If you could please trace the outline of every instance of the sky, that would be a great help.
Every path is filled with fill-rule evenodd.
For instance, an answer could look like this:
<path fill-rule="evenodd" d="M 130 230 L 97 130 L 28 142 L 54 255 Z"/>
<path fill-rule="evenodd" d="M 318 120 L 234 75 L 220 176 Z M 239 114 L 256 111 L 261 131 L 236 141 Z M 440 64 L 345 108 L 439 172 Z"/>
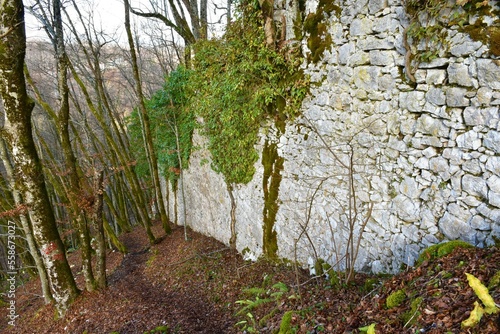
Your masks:
<path fill-rule="evenodd" d="M 86 13 L 90 11 L 93 15 L 95 24 L 102 27 L 107 32 L 111 34 L 117 31 L 122 40 L 126 39 L 123 26 L 124 24 L 124 9 L 123 0 L 77 0 L 77 4 L 79 5 L 81 11 Z M 39 28 L 41 25 L 27 10 L 25 14 L 26 26 L 27 40 L 34 39 L 46 38 L 46 32 Z M 144 8 L 143 6 L 149 2 L 148 0 L 130 0 L 131 6 L 135 8 Z M 136 23 L 140 20 L 147 20 L 131 14 L 131 21 Z M 209 0 L 209 15 L 212 15 L 214 9 Z M 34 0 L 24 0 L 25 5 L 29 5 Z M 73 12 L 74 18 L 76 20 L 76 13 Z M 214 0 L 220 3 L 222 0 Z M 69 4 L 67 8 L 71 8 Z"/>

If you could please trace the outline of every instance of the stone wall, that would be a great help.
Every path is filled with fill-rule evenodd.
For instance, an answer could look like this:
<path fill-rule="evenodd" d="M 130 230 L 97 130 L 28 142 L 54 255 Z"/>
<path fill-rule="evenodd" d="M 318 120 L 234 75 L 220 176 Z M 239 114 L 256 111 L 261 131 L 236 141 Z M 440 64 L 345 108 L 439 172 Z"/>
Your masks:
<path fill-rule="evenodd" d="M 399 0 L 350 0 L 337 3 L 340 10 L 325 17 L 331 42 L 318 62 L 303 65 L 312 82 L 311 95 L 303 102 L 303 116 L 287 125 L 284 133 L 275 130 L 272 124 L 262 130 L 260 152 L 265 145 L 275 144 L 284 161 L 283 170 L 277 170 L 273 177 L 280 179 L 277 220 L 264 223 L 264 189 L 270 186 L 272 177 L 264 177 L 263 157 L 257 164 L 255 177 L 249 184 L 236 186 L 237 249 L 251 259 L 262 255 L 265 226 L 277 233 L 277 255 L 306 264 L 321 258 L 341 269 L 345 267 L 346 254 L 357 254 L 356 269 L 365 271 L 397 272 L 403 264 L 412 265 L 423 248 L 445 240 L 461 239 L 481 247 L 492 244 L 495 236 L 500 236 L 500 57 L 493 55 L 488 45 L 472 39 L 457 27 L 448 31 L 449 46 L 429 63 L 420 63 L 414 74 L 415 84 L 405 76 L 407 47 L 402 36 L 409 23 L 403 2 Z M 210 170 L 209 155 L 204 149 L 194 152 L 185 179 L 187 223 L 194 229 L 228 243 L 230 236 L 230 200 L 223 178 Z M 285 8 L 291 4 L 277 2 L 277 15 L 287 15 L 287 38 L 291 38 L 295 7 Z M 318 2 L 306 1 L 306 15 L 317 11 Z M 499 26 L 498 16 L 484 19 L 487 24 Z M 307 33 L 303 41 L 304 54 L 308 55 Z M 203 146 L 203 137 L 195 136 L 196 145 Z M 499 2 L 490 0 L 489 4 L 498 9 Z M 179 224 L 184 222 L 179 213 Z"/>

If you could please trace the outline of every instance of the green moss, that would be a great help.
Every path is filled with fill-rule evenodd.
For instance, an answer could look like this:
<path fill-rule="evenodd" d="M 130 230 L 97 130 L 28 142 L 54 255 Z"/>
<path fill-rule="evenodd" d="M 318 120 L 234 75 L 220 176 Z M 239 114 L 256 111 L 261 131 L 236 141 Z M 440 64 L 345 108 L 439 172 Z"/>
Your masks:
<path fill-rule="evenodd" d="M 465 248 L 470 248 L 474 246 L 464 241 L 459 240 L 451 241 L 439 244 L 433 245 L 424 250 L 420 255 L 416 262 L 417 266 L 421 264 L 427 260 L 431 260 L 436 258 L 440 258 L 449 254 L 458 247 Z"/>
<path fill-rule="evenodd" d="M 400 306 L 404 301 L 406 299 L 406 295 L 405 291 L 401 289 L 394 292 L 389 295 L 386 300 L 386 307 L 389 309 Z"/>
<path fill-rule="evenodd" d="M 489 290 L 493 290 L 499 288 L 500 288 L 500 270 L 498 270 L 490 280 L 488 284 L 488 288 Z"/>
<path fill-rule="evenodd" d="M 303 30 L 309 35 L 307 42 L 308 47 L 311 53 L 308 57 L 309 60 L 316 63 L 320 60 L 325 50 L 332 45 L 332 38 L 328 31 L 327 24 L 323 21 L 329 18 L 334 11 L 338 17 L 341 13 L 341 8 L 333 3 L 335 1 L 320 0 L 316 12 L 308 15 L 304 22 Z"/>
<path fill-rule="evenodd" d="M 423 301 L 423 297 L 418 297 L 411 302 L 410 310 L 402 314 L 401 318 L 405 326 L 411 325 L 415 325 L 420 315 L 419 308 Z"/>
<path fill-rule="evenodd" d="M 283 316 L 282 320 L 281 320 L 279 332 L 278 334 L 289 334 L 293 333 L 291 326 L 292 317 L 293 315 L 293 311 L 287 311 Z"/>
<path fill-rule="evenodd" d="M 375 288 L 379 283 L 379 279 L 375 278 L 367 278 L 361 287 L 361 291 L 366 293 L 371 291 L 375 289 Z"/>
<path fill-rule="evenodd" d="M 284 158 L 279 156 L 276 144 L 266 141 L 262 155 L 262 163 L 264 167 L 263 183 L 264 201 L 263 218 L 264 222 L 263 227 L 263 251 L 265 256 L 270 259 L 276 259 L 278 250 L 277 239 L 277 235 L 274 226 L 276 220 L 276 216 L 279 208 L 278 198 L 279 194 L 279 189 L 282 177 L 280 172 L 283 170 Z"/>

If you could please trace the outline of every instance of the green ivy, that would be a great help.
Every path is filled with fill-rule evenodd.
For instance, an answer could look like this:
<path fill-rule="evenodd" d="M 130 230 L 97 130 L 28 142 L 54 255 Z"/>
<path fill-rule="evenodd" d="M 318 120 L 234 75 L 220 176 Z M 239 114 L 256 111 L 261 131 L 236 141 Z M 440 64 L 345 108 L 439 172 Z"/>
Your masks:
<path fill-rule="evenodd" d="M 182 67 L 178 67 L 175 71 L 171 72 L 167 78 L 163 88 L 155 93 L 146 103 L 149 118 L 153 137 L 154 147 L 159 165 L 163 173 L 172 183 L 175 189 L 181 166 L 178 156 L 178 148 L 180 152 L 183 169 L 187 168 L 190 154 L 192 149 L 192 137 L 195 125 L 195 118 L 192 109 L 188 108 L 188 104 L 191 94 L 189 90 L 190 76 L 192 72 Z M 136 170 L 139 176 L 149 179 L 149 170 L 146 157 L 139 118 L 136 109 L 128 119 L 128 130 L 130 137 L 132 150 L 137 161 Z M 179 148 L 176 146 L 179 141 Z"/>
<path fill-rule="evenodd" d="M 191 79 L 193 90 L 197 94 L 192 96 L 190 106 L 203 120 L 203 131 L 208 139 L 208 147 L 212 155 L 212 169 L 223 174 L 228 184 L 247 183 L 251 180 L 255 171 L 254 165 L 258 158 L 255 146 L 262 123 L 268 119 L 273 118 L 281 124 L 287 119 L 295 117 L 299 113 L 301 104 L 309 89 L 309 83 L 300 67 L 300 49 L 273 50 L 266 46 L 263 25 L 263 18 L 257 1 L 240 2 L 236 21 L 231 24 L 222 38 L 196 43 L 195 48 L 194 71 Z"/>

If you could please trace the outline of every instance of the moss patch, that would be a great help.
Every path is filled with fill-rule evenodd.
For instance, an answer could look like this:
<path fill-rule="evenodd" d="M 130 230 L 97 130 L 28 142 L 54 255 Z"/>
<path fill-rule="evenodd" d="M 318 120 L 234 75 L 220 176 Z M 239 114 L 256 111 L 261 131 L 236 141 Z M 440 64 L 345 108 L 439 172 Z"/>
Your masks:
<path fill-rule="evenodd" d="M 265 256 L 270 259 L 276 259 L 278 247 L 277 244 L 277 234 L 274 228 L 276 217 L 279 207 L 278 201 L 279 189 L 282 177 L 280 172 L 283 170 L 284 158 L 279 156 L 276 144 L 266 141 L 262 155 L 262 163 L 264 167 L 263 183 L 264 201 L 263 218 L 264 222 L 263 227 L 263 251 Z"/>
<path fill-rule="evenodd" d="M 304 30 L 308 35 L 307 43 L 308 47 L 311 52 L 308 56 L 308 60 L 317 63 L 321 58 L 325 50 L 331 46 L 332 42 L 332 38 L 328 31 L 327 22 L 325 22 L 331 15 L 334 11 L 338 17 L 341 13 L 341 8 L 333 3 L 335 1 L 324 0 L 320 0 L 317 9 L 315 13 L 310 13 L 306 18 L 303 26 Z"/>
<path fill-rule="evenodd" d="M 405 291 L 402 289 L 394 292 L 389 295 L 386 300 L 386 307 L 389 309 L 400 306 L 404 301 L 406 299 L 406 295 Z"/>
<path fill-rule="evenodd" d="M 417 266 L 421 264 L 425 261 L 445 256 L 451 253 L 454 249 L 458 247 L 465 248 L 470 248 L 474 246 L 464 241 L 459 240 L 451 241 L 439 244 L 433 245 L 424 250 L 420 255 L 416 262 Z"/>

